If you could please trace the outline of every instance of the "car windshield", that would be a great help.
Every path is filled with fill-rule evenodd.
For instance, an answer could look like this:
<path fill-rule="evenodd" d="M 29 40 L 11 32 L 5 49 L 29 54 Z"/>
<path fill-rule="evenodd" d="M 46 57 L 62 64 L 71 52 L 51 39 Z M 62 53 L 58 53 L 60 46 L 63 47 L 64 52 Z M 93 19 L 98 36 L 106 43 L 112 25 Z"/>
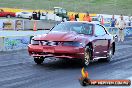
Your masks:
<path fill-rule="evenodd" d="M 81 23 L 77 22 L 73 23 L 75 22 L 71 23 L 73 22 L 63 22 L 65 23 L 61 23 L 55 26 L 52 30 L 53 31 L 57 31 L 66 32 L 73 31 L 79 34 L 91 35 L 93 31 L 93 24 L 85 23 Z"/>

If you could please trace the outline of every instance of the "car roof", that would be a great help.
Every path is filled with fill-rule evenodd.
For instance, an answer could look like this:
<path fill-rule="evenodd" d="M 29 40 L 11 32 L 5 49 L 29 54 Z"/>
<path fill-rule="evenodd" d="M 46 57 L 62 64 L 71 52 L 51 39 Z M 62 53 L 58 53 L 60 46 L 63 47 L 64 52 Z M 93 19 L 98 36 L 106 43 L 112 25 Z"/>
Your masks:
<path fill-rule="evenodd" d="M 68 21 L 64 22 L 61 23 L 84 23 L 91 24 L 95 25 L 96 23 L 84 21 Z"/>

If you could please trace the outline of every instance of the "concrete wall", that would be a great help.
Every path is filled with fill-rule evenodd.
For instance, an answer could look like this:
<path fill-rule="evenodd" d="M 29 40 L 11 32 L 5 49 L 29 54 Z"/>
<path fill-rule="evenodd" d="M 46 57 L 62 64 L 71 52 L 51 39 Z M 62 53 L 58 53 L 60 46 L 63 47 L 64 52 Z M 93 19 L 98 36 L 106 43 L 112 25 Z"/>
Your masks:
<path fill-rule="evenodd" d="M 30 36 L 12 36 L 8 37 L 0 37 L 0 51 L 10 51 L 15 50 L 26 49 L 28 44 L 29 44 L 30 40 Z"/>

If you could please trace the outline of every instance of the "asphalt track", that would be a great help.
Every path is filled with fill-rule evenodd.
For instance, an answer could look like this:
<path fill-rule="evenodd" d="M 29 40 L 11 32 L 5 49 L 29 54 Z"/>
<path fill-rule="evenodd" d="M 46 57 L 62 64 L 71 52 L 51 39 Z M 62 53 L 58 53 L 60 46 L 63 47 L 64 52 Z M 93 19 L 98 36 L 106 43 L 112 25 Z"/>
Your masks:
<path fill-rule="evenodd" d="M 29 56 L 27 50 L 19 50 L 21 51 L 5 52 L 0 52 L 0 88 L 84 88 L 79 84 L 78 80 L 80 76 L 81 78 L 81 68 L 78 61 L 68 60 L 60 60 L 53 58 L 49 58 L 45 59 L 45 62 L 41 65 L 36 65 L 33 60 L 32 57 Z M 116 52 L 114 56 L 112 61 L 108 63 L 106 62 L 92 62 L 86 69 L 89 73 L 89 78 L 92 79 L 128 79 L 132 80 L 132 37 L 131 39 L 130 37 L 125 39 L 125 42 L 121 43 L 116 43 Z M 97 86 L 91 87 L 84 87 L 87 88 L 108 88 L 105 86 L 100 86 L 102 87 Z M 131 87 L 127 87 L 123 86 L 125 87 L 109 87 L 112 88 L 132 88 L 132 85 Z"/>

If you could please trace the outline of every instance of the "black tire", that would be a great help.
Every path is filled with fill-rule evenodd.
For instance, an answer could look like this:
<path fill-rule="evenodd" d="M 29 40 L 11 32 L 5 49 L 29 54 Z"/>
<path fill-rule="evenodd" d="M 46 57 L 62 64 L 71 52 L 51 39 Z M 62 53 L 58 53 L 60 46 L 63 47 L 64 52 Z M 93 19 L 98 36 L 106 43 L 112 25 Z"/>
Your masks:
<path fill-rule="evenodd" d="M 86 46 L 85 49 L 84 54 L 84 58 L 82 59 L 82 63 L 83 67 L 87 67 L 89 65 L 90 61 L 90 50 L 89 46 Z"/>
<path fill-rule="evenodd" d="M 21 16 L 19 15 L 16 17 L 21 18 Z"/>
<path fill-rule="evenodd" d="M 6 17 L 7 18 L 11 18 L 11 15 L 8 14 Z"/>
<path fill-rule="evenodd" d="M 85 78 L 83 78 L 79 80 L 79 81 L 82 86 L 87 86 L 87 82 L 86 84 L 87 79 Z"/>
<path fill-rule="evenodd" d="M 29 20 L 33 19 L 31 18 L 33 17 L 29 16 Z"/>
<path fill-rule="evenodd" d="M 34 60 L 34 62 L 38 64 L 42 64 L 44 60 L 44 57 L 35 57 Z"/>

